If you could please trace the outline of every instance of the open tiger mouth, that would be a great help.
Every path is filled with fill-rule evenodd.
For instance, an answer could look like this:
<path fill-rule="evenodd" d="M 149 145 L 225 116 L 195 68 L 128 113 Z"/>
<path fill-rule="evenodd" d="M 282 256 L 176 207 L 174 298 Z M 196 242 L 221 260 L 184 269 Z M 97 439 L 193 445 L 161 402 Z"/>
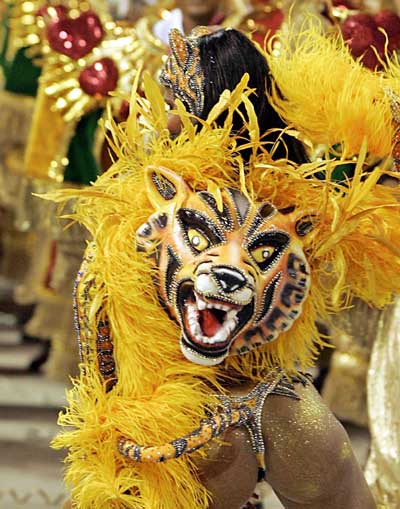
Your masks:
<path fill-rule="evenodd" d="M 185 284 L 180 290 L 178 300 L 184 335 L 182 341 L 184 345 L 201 354 L 208 357 L 216 357 L 225 356 L 233 340 L 249 319 L 253 312 L 253 302 L 245 306 L 236 305 L 222 300 L 207 298 L 200 296 L 194 289 L 193 285 Z"/>

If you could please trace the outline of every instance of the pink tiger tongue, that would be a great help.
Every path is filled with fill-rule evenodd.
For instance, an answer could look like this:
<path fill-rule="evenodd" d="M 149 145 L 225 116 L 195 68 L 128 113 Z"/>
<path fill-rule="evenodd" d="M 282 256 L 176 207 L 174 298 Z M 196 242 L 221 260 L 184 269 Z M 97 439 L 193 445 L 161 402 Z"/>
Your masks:
<path fill-rule="evenodd" d="M 212 310 L 206 309 L 199 312 L 199 321 L 203 334 L 208 337 L 213 337 L 218 331 L 222 327 L 220 322 L 215 315 Z"/>

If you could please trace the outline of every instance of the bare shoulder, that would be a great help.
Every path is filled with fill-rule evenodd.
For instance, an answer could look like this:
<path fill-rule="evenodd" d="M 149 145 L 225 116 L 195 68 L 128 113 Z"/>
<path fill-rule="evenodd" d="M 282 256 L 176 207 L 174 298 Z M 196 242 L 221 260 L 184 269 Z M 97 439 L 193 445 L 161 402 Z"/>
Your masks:
<path fill-rule="evenodd" d="M 304 385 L 299 383 L 294 386 L 299 399 L 273 395 L 266 399 L 263 411 L 263 430 L 266 449 L 267 479 L 288 509 L 302 508 L 305 503 L 311 509 L 348 509 L 373 509 L 375 506 L 359 466 L 354 456 L 348 436 L 343 427 L 326 406 L 311 383 Z"/>

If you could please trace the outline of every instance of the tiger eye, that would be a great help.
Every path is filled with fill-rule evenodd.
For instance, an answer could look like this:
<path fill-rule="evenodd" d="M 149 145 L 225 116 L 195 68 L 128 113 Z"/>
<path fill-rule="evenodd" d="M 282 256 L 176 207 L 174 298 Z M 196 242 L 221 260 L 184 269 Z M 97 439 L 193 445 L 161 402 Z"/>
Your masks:
<path fill-rule="evenodd" d="M 189 241 L 193 248 L 200 252 L 208 248 L 209 246 L 209 242 L 207 238 L 201 233 L 197 230 L 193 228 L 190 228 L 187 233 L 187 234 Z"/>
<path fill-rule="evenodd" d="M 251 252 L 252 255 L 254 259 L 257 263 L 261 263 L 269 259 L 273 254 L 275 250 L 273 247 L 269 246 L 259 246 Z"/>

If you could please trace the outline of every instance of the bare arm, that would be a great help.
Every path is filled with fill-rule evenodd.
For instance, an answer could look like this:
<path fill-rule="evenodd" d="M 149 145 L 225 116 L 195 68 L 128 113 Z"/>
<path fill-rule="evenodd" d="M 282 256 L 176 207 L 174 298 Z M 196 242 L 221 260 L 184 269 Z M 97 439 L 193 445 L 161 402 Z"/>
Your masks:
<path fill-rule="evenodd" d="M 208 490 L 212 498 L 209 509 L 240 509 L 249 499 L 252 495 L 257 481 L 258 466 L 256 458 L 253 452 L 250 440 L 249 435 L 246 429 L 241 428 L 239 429 L 231 429 L 226 432 L 223 437 L 224 443 L 217 445 L 212 445 L 208 451 L 208 458 L 199 463 L 201 480 Z"/>
<path fill-rule="evenodd" d="M 273 395 L 267 398 L 263 412 L 263 426 L 266 450 L 267 479 L 286 509 L 375 509 L 375 505 L 360 468 L 353 454 L 348 436 L 343 428 L 322 401 L 316 390 L 309 383 L 306 387 L 296 384 L 296 390 L 301 399 L 297 400 Z M 225 444 L 212 447 L 209 452 L 209 459 L 199 464 L 202 481 L 208 489 L 212 497 L 211 509 L 239 509 L 250 497 L 256 484 L 257 476 L 257 464 L 246 429 L 228 430 L 224 437 Z"/>
<path fill-rule="evenodd" d="M 286 509 L 351 509 L 375 509 L 375 505 L 360 468 L 353 454 L 348 436 L 344 429 L 325 405 L 316 390 L 309 383 L 305 388 L 298 383 L 296 390 L 301 399 L 298 401 L 278 396 L 271 396 L 266 401 L 263 413 L 263 423 L 266 447 L 267 479 L 282 502 Z"/>

